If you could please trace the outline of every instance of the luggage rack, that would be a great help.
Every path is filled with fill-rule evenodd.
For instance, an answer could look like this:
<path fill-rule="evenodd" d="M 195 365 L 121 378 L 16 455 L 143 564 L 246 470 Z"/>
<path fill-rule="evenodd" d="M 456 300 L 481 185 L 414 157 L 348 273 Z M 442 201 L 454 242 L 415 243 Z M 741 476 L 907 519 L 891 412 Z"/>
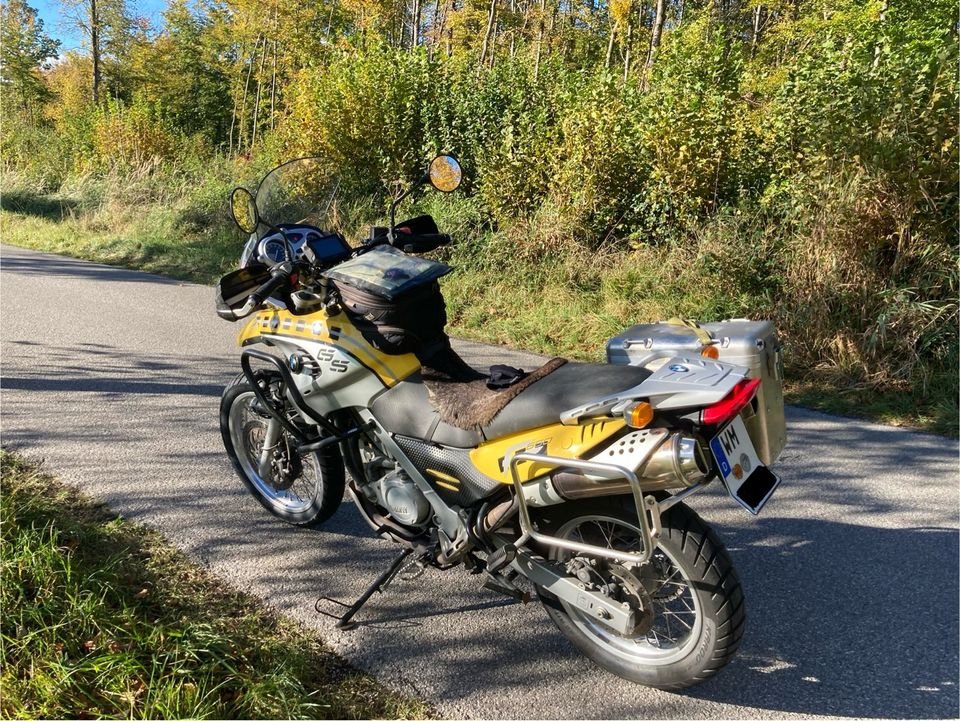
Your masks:
<path fill-rule="evenodd" d="M 635 472 L 618 465 L 551 456 L 536 453 L 520 452 L 512 455 L 509 460 L 509 469 L 518 500 L 522 536 L 513 545 L 518 548 L 531 539 L 545 545 L 631 564 L 640 565 L 650 560 L 661 533 L 659 502 L 651 495 L 644 496 L 639 479 Z M 518 464 L 525 461 L 558 468 L 562 467 L 578 469 L 610 480 L 623 478 L 629 482 L 637 511 L 643 546 L 639 552 L 625 552 L 559 538 L 539 532 L 534 528 L 518 471 Z"/>

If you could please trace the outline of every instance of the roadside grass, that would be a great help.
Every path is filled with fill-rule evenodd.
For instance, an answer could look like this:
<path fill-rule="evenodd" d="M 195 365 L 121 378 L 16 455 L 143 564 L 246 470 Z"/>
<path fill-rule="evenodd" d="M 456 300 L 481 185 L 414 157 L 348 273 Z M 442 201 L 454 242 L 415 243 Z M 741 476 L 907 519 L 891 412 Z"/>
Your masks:
<path fill-rule="evenodd" d="M 0 716 L 7 718 L 420 718 L 433 716 L 429 706 L 388 690 L 325 650 L 315 637 L 292 622 L 283 619 L 251 597 L 232 590 L 188 560 L 156 532 L 126 521 L 61 483 L 14 452 L 0 451 L 0 524 L 2 528 L 0 650 Z"/>
<path fill-rule="evenodd" d="M 595 362 L 603 361 L 605 340 L 632 324 L 677 316 L 699 319 L 734 317 L 777 317 L 788 369 L 785 396 L 788 402 L 833 413 L 957 437 L 960 430 L 956 361 L 941 361 L 939 367 L 924 369 L 906 337 L 895 362 L 863 357 L 864 340 L 851 337 L 843 321 L 798 298 L 791 309 L 784 307 L 784 298 L 752 286 L 756 274 L 781 274 L 761 257 L 743 259 L 740 249 L 761 248 L 769 229 L 720 221 L 691 242 L 662 247 L 641 245 L 629 251 L 591 251 L 561 239 L 549 222 L 497 234 L 484 227 L 483 215 L 468 201 L 427 194 L 411 212 L 431 212 L 459 241 L 440 255 L 457 269 L 443 280 L 451 333 L 465 338 Z M 55 195 L 44 195 L 13 183 L 0 200 L 0 238 L 5 243 L 138 269 L 209 284 L 236 266 L 243 240 L 216 194 L 230 183 L 215 180 L 203 193 L 203 203 L 173 194 L 165 204 L 149 201 L 130 208 L 117 188 L 93 195 L 82 183 Z M 932 322 L 908 303 L 893 315 L 890 326 L 932 327 Z M 356 207 L 345 213 L 346 232 L 355 235 L 377 214 L 372 207 Z M 731 247 L 716 239 L 754 232 Z M 904 331 L 878 327 L 877 335 Z M 817 362 L 818 355 L 832 359 L 829 363 Z M 944 345 L 956 349 L 956 338 Z M 948 306 L 934 312 L 951 313 Z"/>
<path fill-rule="evenodd" d="M 242 244 L 238 237 L 238 231 L 216 212 L 198 213 L 182 203 L 125 203 L 122 198 L 94 208 L 67 193 L 43 196 L 16 189 L 12 193 L 5 188 L 0 198 L 0 239 L 8 244 L 131 268 L 196 282 L 211 283 L 236 266 Z"/>

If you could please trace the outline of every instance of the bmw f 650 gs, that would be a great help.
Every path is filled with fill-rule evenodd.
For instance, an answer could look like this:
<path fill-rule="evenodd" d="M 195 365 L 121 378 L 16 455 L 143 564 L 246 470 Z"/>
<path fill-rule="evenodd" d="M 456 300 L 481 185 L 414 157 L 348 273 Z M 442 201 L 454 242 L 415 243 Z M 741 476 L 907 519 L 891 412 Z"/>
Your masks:
<path fill-rule="evenodd" d="M 250 317 L 239 334 L 241 373 L 222 395 L 220 421 L 224 445 L 242 482 L 269 512 L 292 525 L 318 527 L 336 511 L 346 491 L 374 532 L 402 546 L 400 555 L 363 596 L 337 617 L 345 629 L 366 600 L 409 563 L 445 569 L 461 566 L 482 574 L 486 587 L 526 600 L 531 586 L 560 630 L 581 652 L 606 669 L 634 682 L 662 688 L 678 689 L 706 679 L 731 660 L 743 635 L 745 614 L 740 582 L 721 541 L 685 501 L 716 479 L 737 503 L 757 514 L 780 483 L 769 468 L 785 445 L 779 347 L 772 325 L 742 321 L 704 326 L 678 320 L 631 328 L 610 342 L 608 364 L 580 364 L 557 358 L 528 373 L 503 365 L 479 372 L 456 355 L 444 331 L 446 316 L 438 279 L 452 268 L 418 256 L 450 242 L 428 215 L 395 223 L 396 206 L 419 185 L 450 193 L 462 182 L 457 160 L 442 154 L 390 208 L 390 222 L 353 249 L 330 225 L 336 187 L 310 158 L 291 161 L 267 173 L 254 194 L 240 187 L 230 197 L 234 220 L 249 236 L 239 269 L 219 281 L 216 312 L 229 321 Z"/>

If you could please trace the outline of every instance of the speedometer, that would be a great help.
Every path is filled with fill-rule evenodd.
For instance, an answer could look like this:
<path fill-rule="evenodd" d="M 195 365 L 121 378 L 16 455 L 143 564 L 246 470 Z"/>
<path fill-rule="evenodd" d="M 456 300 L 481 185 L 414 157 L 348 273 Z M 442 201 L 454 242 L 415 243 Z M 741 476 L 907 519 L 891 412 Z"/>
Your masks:
<path fill-rule="evenodd" d="M 285 250 L 283 242 L 277 239 L 269 239 L 264 242 L 261 248 L 261 255 L 274 263 L 279 263 L 285 261 Z"/>

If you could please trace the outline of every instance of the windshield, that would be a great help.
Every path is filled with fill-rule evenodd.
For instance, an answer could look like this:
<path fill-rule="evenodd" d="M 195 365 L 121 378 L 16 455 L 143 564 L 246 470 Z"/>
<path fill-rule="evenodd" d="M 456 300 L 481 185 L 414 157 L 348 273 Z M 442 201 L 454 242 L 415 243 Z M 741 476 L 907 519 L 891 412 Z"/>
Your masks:
<path fill-rule="evenodd" d="M 324 171 L 319 157 L 305 157 L 286 162 L 270 171 L 261 181 L 256 192 L 255 200 L 261 223 L 261 232 L 267 226 L 295 223 L 306 223 L 331 232 L 337 226 L 335 200 L 339 182 L 337 177 Z"/>

